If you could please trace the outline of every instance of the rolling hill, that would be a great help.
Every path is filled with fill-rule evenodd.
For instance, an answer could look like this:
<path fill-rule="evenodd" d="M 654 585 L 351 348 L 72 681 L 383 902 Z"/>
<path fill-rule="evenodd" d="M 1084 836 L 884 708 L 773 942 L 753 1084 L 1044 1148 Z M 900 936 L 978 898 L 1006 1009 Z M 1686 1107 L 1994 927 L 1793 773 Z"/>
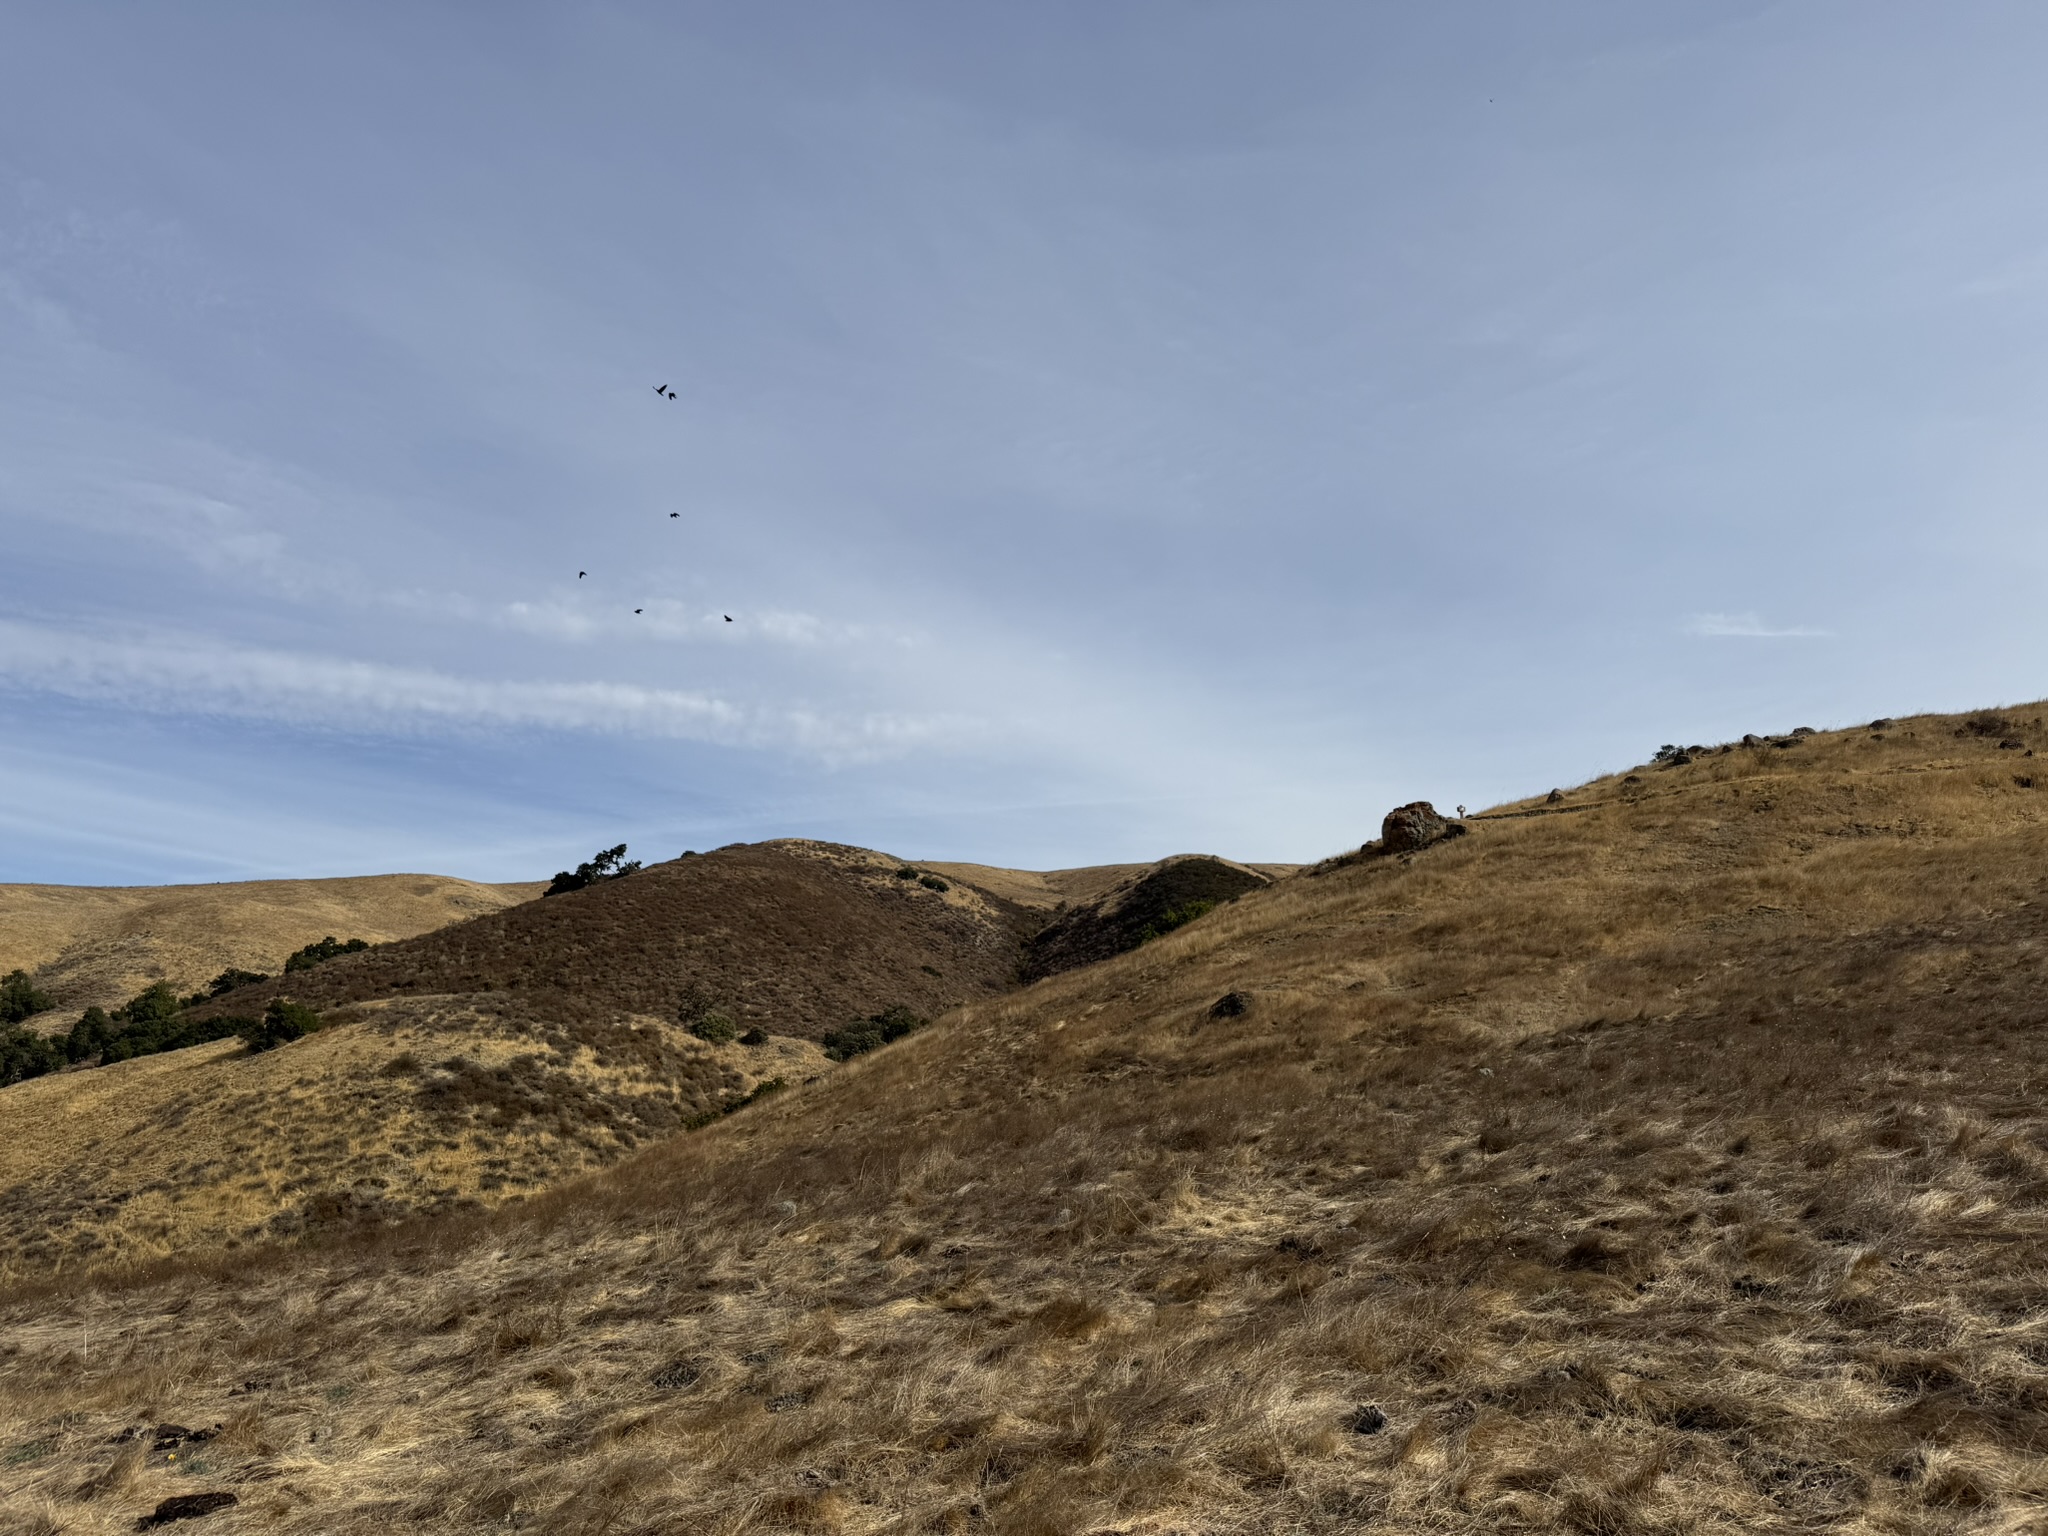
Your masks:
<path fill-rule="evenodd" d="M 229 968 L 276 974 L 290 953 L 330 935 L 379 943 L 402 939 L 536 898 L 546 883 L 491 885 L 433 875 L 388 875 L 320 880 L 281 880 L 161 887 L 76 887 L 0 884 L 0 973 L 25 969 L 60 1003 L 65 1026 L 88 1005 L 115 1007 L 156 981 L 167 981 L 181 994 L 190 993 Z"/>
<path fill-rule="evenodd" d="M 2039 1276 L 2048 1245 L 2047 812 L 2032 753 L 2048 749 L 2038 706 L 1703 748 L 1469 819 L 1470 835 L 1403 855 L 1364 850 L 1256 889 L 1133 951 L 957 1007 L 923 1033 L 516 1206 L 102 1272 L 24 1277 L 0 1303 L 0 1504 L 24 1530 L 112 1529 L 187 1491 L 233 1493 L 205 1529 L 910 1532 L 1492 1531 L 1663 1532 L 2032 1530 L 2048 1511 L 2048 1321 Z"/>
<path fill-rule="evenodd" d="M 1048 914 L 875 852 L 799 839 L 696 854 L 576 892 L 520 903 L 229 992 L 188 1015 L 259 1017 L 272 997 L 287 996 L 321 1010 L 328 1027 L 284 1051 L 253 1054 L 235 1039 L 37 1079 L 0 1091 L 15 1150 L 0 1166 L 0 1278 L 58 1265 L 161 1257 L 191 1248 L 326 1233 L 421 1213 L 472 1210 L 523 1199 L 718 1113 L 767 1085 L 799 1083 L 833 1067 L 820 1043 L 832 1032 L 894 1007 L 922 1017 L 1014 988 L 1026 941 Z M 1152 865 L 1107 877 L 1075 870 L 1054 876 L 1080 892 L 1143 878 Z M 700 1039 L 701 1014 L 722 1013 L 745 1042 Z M 266 911 L 254 894 L 217 899 L 211 915 Z M 1048 877 L 989 869 L 982 878 L 1026 890 Z M 136 911 L 182 910 L 180 891 Z"/>

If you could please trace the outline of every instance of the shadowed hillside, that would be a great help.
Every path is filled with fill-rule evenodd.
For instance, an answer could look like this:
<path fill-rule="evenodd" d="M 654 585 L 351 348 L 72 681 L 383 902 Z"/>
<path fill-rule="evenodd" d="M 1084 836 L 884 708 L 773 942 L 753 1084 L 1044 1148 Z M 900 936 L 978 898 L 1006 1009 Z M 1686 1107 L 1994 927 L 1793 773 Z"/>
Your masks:
<path fill-rule="evenodd" d="M 407 994 L 546 993 L 548 1008 L 569 1019 L 637 1014 L 670 1017 L 693 988 L 747 1026 L 810 1039 L 893 1003 L 927 1014 L 1013 985 L 1020 942 L 1033 923 L 1017 907 L 962 884 L 936 891 L 899 872 L 902 862 L 870 851 L 798 840 L 732 847 L 653 866 L 623 879 L 530 903 L 451 928 L 330 961 L 313 971 L 228 993 L 207 1012 L 258 1013 L 273 994 L 321 1007 Z"/>
<path fill-rule="evenodd" d="M 1025 979 L 1034 980 L 1104 960 L 1137 947 L 1207 913 L 1215 907 L 1268 883 L 1268 877 L 1247 866 L 1204 855 L 1184 855 L 1142 868 L 1101 893 L 1064 910 L 1028 941 L 1021 972 Z"/>
<path fill-rule="evenodd" d="M 0 1308 L 0 1444 L 13 1447 L 4 1506 L 28 1529 L 114 1530 L 184 1490 L 235 1492 L 209 1532 L 539 1529 L 554 1532 L 1495 1532 L 2026 1531 L 2048 1515 L 2048 1335 L 2038 1278 L 2048 1247 L 2047 812 L 2034 770 L 2048 739 L 2033 708 L 1706 750 L 1468 820 L 1469 836 L 1407 856 L 1353 859 L 1259 889 L 1125 955 L 956 1010 L 929 1030 L 515 1210 L 418 1224 L 351 1244 L 187 1260 L 142 1275 L 26 1283 Z M 175 1465 L 145 1425 L 222 1426 Z"/>

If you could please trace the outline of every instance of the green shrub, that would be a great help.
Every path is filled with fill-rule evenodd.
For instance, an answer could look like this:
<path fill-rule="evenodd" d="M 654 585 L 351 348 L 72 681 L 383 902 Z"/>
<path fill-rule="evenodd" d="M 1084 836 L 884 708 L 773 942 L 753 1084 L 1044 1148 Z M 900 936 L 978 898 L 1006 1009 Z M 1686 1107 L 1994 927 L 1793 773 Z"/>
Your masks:
<path fill-rule="evenodd" d="M 740 1044 L 753 1047 L 764 1045 L 770 1040 L 767 1032 L 757 1025 L 750 1028 L 738 1038 Z"/>
<path fill-rule="evenodd" d="M 215 977 L 206 988 L 183 1000 L 186 1007 L 193 1007 L 218 998 L 239 987 L 270 980 L 268 975 L 230 967 Z M 350 941 L 358 947 L 368 948 L 366 941 Z M 336 952 L 346 952 L 348 946 L 340 946 Z M 330 937 L 326 942 L 330 944 L 334 942 Z"/>
<path fill-rule="evenodd" d="M 236 1033 L 236 1021 L 229 1019 L 190 1020 L 184 1017 L 184 1005 L 167 982 L 157 982 L 111 1014 L 91 1007 L 65 1038 L 64 1053 L 71 1062 L 81 1062 L 97 1056 L 101 1065 L 217 1040 Z"/>
<path fill-rule="evenodd" d="M 699 1015 L 688 1024 L 689 1031 L 699 1038 L 714 1044 L 730 1043 L 740 1035 L 739 1027 L 731 1017 L 721 1010 L 711 1009 Z"/>
<path fill-rule="evenodd" d="M 920 871 L 913 866 L 906 865 L 898 869 L 895 873 L 895 878 L 901 880 L 917 880 L 920 876 Z"/>
<path fill-rule="evenodd" d="M 309 1007 L 283 999 L 272 999 L 262 1020 L 229 1020 L 235 1027 L 232 1032 L 241 1034 L 252 1053 L 265 1051 L 302 1038 L 319 1030 L 323 1024 L 321 1016 Z"/>
<path fill-rule="evenodd" d="M 939 877 L 928 874 L 919 874 L 918 879 L 918 885 L 942 893 L 947 891 L 951 888 L 948 883 Z"/>
<path fill-rule="evenodd" d="M 342 954 L 360 952 L 370 948 L 368 941 L 355 937 L 345 942 L 339 942 L 331 935 L 314 944 L 310 944 L 288 956 L 284 969 L 287 974 L 310 968 Z M 250 973 L 223 973 L 246 975 Z"/>
<path fill-rule="evenodd" d="M 53 1008 L 57 1005 L 53 998 L 37 989 L 25 971 L 17 969 L 0 978 L 0 1026 L 15 1025 L 36 1014 Z"/>
<path fill-rule="evenodd" d="M 59 1042 L 13 1024 L 0 1026 L 0 1087 L 44 1075 L 65 1065 L 65 1058 Z"/>
<path fill-rule="evenodd" d="M 623 843 L 597 853 L 592 859 L 581 864 L 573 871 L 558 871 L 547 890 L 542 893 L 544 897 L 576 891 L 604 881 L 625 877 L 641 868 L 640 861 L 624 861 L 627 845 Z"/>
<path fill-rule="evenodd" d="M 1215 909 L 1219 903 L 1211 899 L 1196 899 L 1168 909 L 1152 922 L 1146 924 L 1139 932 L 1138 941 L 1141 945 L 1189 923 Z"/>
<path fill-rule="evenodd" d="M 928 1021 L 900 1004 L 840 1030 L 827 1032 L 820 1040 L 829 1059 L 843 1061 L 876 1049 L 925 1027 Z"/>

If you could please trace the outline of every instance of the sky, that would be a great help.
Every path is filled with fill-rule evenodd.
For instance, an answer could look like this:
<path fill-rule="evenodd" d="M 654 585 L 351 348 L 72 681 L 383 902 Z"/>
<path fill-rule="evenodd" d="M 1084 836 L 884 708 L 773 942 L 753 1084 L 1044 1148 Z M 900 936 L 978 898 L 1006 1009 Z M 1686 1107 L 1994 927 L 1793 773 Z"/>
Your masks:
<path fill-rule="evenodd" d="M 785 835 L 1038 869 L 1209 852 L 1301 861 L 1359 844 L 1396 803 L 1482 806 L 1643 761 L 1659 746 L 2047 695 L 2048 9 L 2025 3 L 1393 3 L 1207 0 L 271 5 L 187 2 L 11 6 L 0 62 L 0 881 L 124 884 L 411 871 L 532 880 L 623 840 L 642 859 Z"/>

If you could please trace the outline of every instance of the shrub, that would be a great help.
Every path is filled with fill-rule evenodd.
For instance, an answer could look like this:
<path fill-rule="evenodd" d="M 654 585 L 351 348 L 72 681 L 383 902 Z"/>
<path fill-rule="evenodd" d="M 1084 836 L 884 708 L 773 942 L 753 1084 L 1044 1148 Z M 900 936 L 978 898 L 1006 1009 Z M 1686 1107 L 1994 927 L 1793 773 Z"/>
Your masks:
<path fill-rule="evenodd" d="M 358 938 L 339 943 L 331 934 L 315 944 L 309 944 L 288 957 L 284 969 L 287 974 L 310 968 L 342 954 L 360 952 L 370 948 L 368 941 Z M 247 977 L 250 973 L 228 972 L 223 975 L 237 974 Z"/>
<path fill-rule="evenodd" d="M 878 1048 L 923 1028 L 929 1021 L 898 1004 L 842 1030 L 826 1032 L 821 1041 L 829 1060 L 843 1061 Z"/>
<path fill-rule="evenodd" d="M 236 1020 L 219 1018 L 197 1021 L 183 1017 L 184 1005 L 167 982 L 158 982 L 109 1015 L 97 1007 L 90 1008 L 63 1041 L 66 1058 L 75 1064 L 96 1056 L 103 1065 L 216 1040 L 236 1033 Z"/>
<path fill-rule="evenodd" d="M 56 1007 L 55 999 L 37 989 L 25 971 L 18 968 L 0 979 L 0 1027 L 17 1024 L 33 1015 Z"/>
<path fill-rule="evenodd" d="M 739 1043 L 751 1047 L 765 1045 L 769 1039 L 767 1032 L 757 1025 L 749 1028 L 746 1032 L 739 1037 Z"/>
<path fill-rule="evenodd" d="M 913 866 L 906 865 L 898 869 L 895 873 L 895 878 L 901 880 L 917 880 L 921 873 Z"/>
<path fill-rule="evenodd" d="M 10 1023 L 0 1027 L 0 1087 L 46 1074 L 65 1065 L 65 1058 L 58 1042 Z"/>
<path fill-rule="evenodd" d="M 578 865 L 574 871 L 558 871 L 547 890 L 542 893 L 544 897 L 576 891 L 607 880 L 622 878 L 641 868 L 640 861 L 624 861 L 627 845 L 623 843 L 597 853 L 591 860 Z"/>
<path fill-rule="evenodd" d="M 269 980 L 269 975 L 231 967 L 219 974 L 202 990 L 185 999 L 185 1006 L 192 1007 L 214 1000 L 239 987 Z M 350 943 L 359 948 L 368 948 L 366 941 L 355 940 Z M 345 952 L 349 946 L 339 946 L 335 952 Z M 324 943 L 333 944 L 334 940 L 330 937 Z"/>
<path fill-rule="evenodd" d="M 917 878 L 920 886 L 942 893 L 948 891 L 950 887 L 947 882 L 936 876 L 928 874 L 920 874 Z"/>
<path fill-rule="evenodd" d="M 1141 944 L 1148 942 L 1189 923 L 1215 909 L 1219 903 L 1211 899 L 1196 899 L 1168 909 L 1140 930 L 1137 941 Z"/>
<path fill-rule="evenodd" d="M 272 999 L 262 1020 L 227 1020 L 244 1039 L 252 1053 L 265 1051 L 302 1038 L 319 1030 L 323 1024 L 321 1016 L 309 1007 L 283 999 Z"/>
<path fill-rule="evenodd" d="M 701 1014 L 689 1023 L 688 1028 L 693 1035 L 710 1043 L 721 1044 L 732 1042 L 739 1036 L 740 1031 L 734 1020 L 722 1010 L 712 1009 Z"/>

